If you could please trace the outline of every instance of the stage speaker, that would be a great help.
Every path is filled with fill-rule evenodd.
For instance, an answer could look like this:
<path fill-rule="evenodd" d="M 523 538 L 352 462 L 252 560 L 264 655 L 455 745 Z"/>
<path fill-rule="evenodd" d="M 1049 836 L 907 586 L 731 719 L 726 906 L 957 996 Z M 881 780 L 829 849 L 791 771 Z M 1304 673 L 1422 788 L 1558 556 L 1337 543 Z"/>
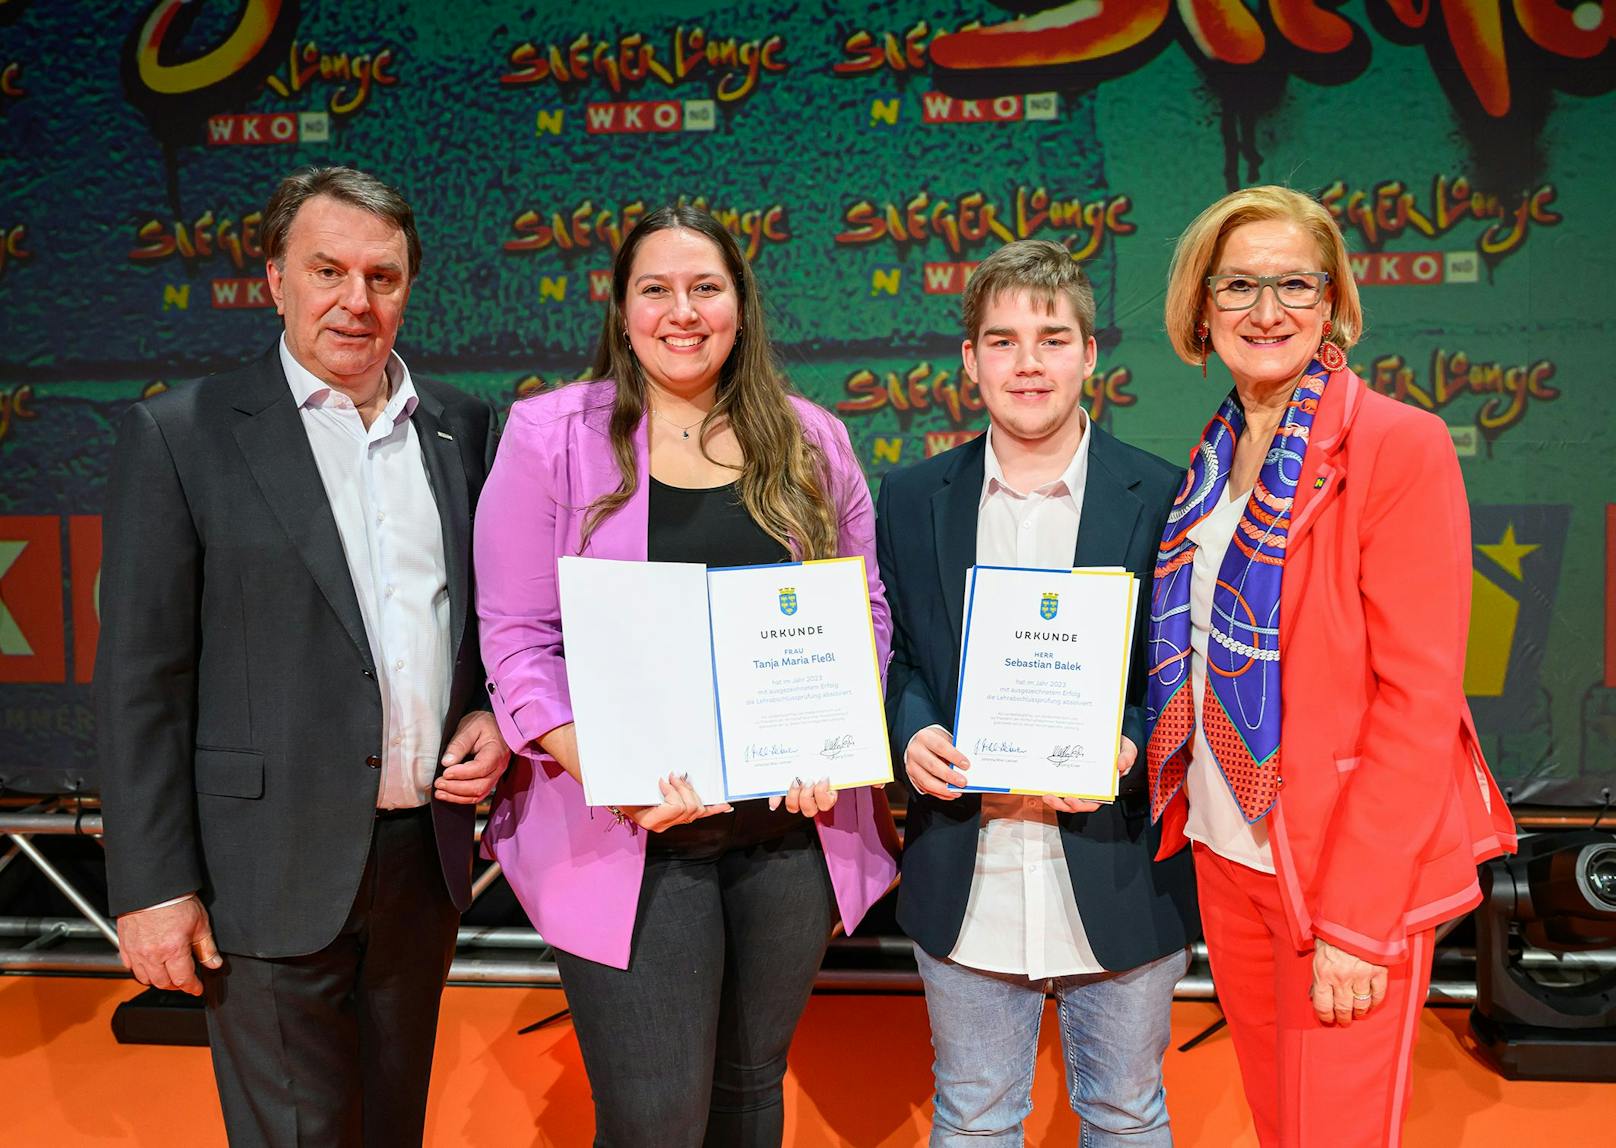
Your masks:
<path fill-rule="evenodd" d="M 1519 853 L 1487 862 L 1480 875 L 1485 900 L 1476 913 L 1477 1000 L 1469 1021 L 1481 1053 L 1505 1078 L 1616 1082 L 1616 966 L 1606 963 L 1578 971 L 1572 961 L 1551 980 L 1545 973 L 1527 969 L 1521 957 L 1526 946 L 1564 954 L 1616 949 L 1616 835 L 1592 830 L 1540 834 L 1522 839 Z"/>

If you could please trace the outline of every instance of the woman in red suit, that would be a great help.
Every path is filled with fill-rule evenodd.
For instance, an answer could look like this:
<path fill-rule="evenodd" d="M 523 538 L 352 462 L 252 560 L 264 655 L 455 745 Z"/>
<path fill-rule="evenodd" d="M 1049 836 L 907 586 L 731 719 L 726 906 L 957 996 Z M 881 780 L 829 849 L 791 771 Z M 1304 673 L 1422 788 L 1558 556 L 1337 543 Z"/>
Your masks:
<path fill-rule="evenodd" d="M 1193 843 L 1205 939 L 1262 1145 L 1343 1147 L 1397 1145 L 1408 1097 L 1412 1047 L 1430 976 L 1434 927 L 1480 903 L 1476 863 L 1514 847 L 1514 824 L 1480 754 L 1462 684 L 1471 577 L 1468 508 L 1459 467 L 1443 422 L 1371 391 L 1345 364 L 1363 320 L 1341 233 L 1322 205 L 1288 188 L 1258 187 L 1229 194 L 1202 213 L 1178 241 L 1166 297 L 1166 326 L 1177 354 L 1202 369 L 1213 352 L 1231 372 L 1235 386 L 1204 430 L 1159 548 L 1149 633 L 1149 771 L 1153 817 L 1164 821 L 1160 857 Z"/>

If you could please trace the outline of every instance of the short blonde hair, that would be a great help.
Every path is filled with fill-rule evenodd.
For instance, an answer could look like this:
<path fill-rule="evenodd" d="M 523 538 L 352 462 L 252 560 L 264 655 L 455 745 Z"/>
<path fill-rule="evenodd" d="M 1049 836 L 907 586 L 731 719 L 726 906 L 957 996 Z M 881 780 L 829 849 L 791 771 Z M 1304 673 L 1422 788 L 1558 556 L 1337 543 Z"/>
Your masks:
<path fill-rule="evenodd" d="M 1094 334 L 1096 306 L 1092 284 L 1080 265 L 1066 248 L 1052 240 L 1028 240 L 1011 241 L 981 261 L 972 273 L 963 292 L 961 312 L 966 339 L 975 342 L 979 336 L 984 314 L 994 300 L 1004 295 L 1026 291 L 1034 303 L 1053 313 L 1060 297 L 1068 300 L 1084 340 Z"/>
<path fill-rule="evenodd" d="M 1243 189 L 1224 196 L 1203 211 L 1179 237 L 1171 263 L 1165 303 L 1165 325 L 1170 343 L 1180 358 L 1194 366 L 1202 362 L 1201 344 L 1195 332 L 1207 306 L 1205 280 L 1212 273 L 1229 233 L 1247 223 L 1278 220 L 1291 221 L 1313 236 L 1319 251 L 1322 267 L 1295 270 L 1323 270 L 1329 274 L 1332 294 L 1330 341 L 1348 351 L 1363 334 L 1363 317 L 1357 287 L 1352 275 L 1342 234 L 1326 208 L 1307 194 L 1280 186 L 1268 185 Z"/>

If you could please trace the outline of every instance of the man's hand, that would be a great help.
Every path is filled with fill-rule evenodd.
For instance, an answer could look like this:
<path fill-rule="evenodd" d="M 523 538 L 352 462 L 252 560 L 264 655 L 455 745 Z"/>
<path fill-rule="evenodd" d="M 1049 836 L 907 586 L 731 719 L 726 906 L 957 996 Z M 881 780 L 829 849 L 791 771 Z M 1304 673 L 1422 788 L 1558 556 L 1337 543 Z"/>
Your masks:
<path fill-rule="evenodd" d="M 1044 805 L 1059 812 L 1074 813 L 1085 813 L 1097 811 L 1103 803 L 1084 800 L 1044 795 L 1042 799 Z M 1138 757 L 1138 746 L 1125 736 L 1120 739 L 1120 746 L 1116 765 L 1119 776 L 1124 776 L 1130 771 Z"/>
<path fill-rule="evenodd" d="M 917 731 L 911 738 L 904 752 L 904 768 L 910 783 L 918 792 L 942 800 L 954 800 L 960 796 L 960 786 L 965 785 L 964 771 L 969 769 L 969 760 L 953 743 L 949 733 L 940 726 L 932 725 Z"/>
<path fill-rule="evenodd" d="M 776 810 L 784 802 L 788 811 L 812 818 L 831 809 L 837 802 L 837 794 L 827 777 L 816 783 L 808 783 L 796 778 L 785 795 L 769 797 L 769 809 Z"/>
<path fill-rule="evenodd" d="M 1119 776 L 1126 776 L 1134 765 L 1138 757 L 1138 746 L 1130 739 L 1124 736 L 1120 739 L 1120 746 L 1117 758 L 1117 769 Z"/>
<path fill-rule="evenodd" d="M 1068 798 L 1045 794 L 1041 796 L 1041 800 L 1044 805 L 1059 812 L 1072 813 L 1086 813 L 1093 812 L 1101 808 L 1102 803 L 1094 801 L 1072 798 Z"/>
<path fill-rule="evenodd" d="M 1355 1019 L 1366 1015 L 1383 1001 L 1387 991 L 1388 971 L 1386 967 L 1369 963 L 1320 939 L 1316 941 L 1313 964 L 1313 981 L 1309 991 L 1313 1007 L 1320 1023 L 1346 1027 Z"/>
<path fill-rule="evenodd" d="M 221 968 L 222 960 L 213 940 L 209 918 L 197 897 L 192 895 L 177 903 L 123 914 L 116 919 L 120 959 L 140 983 L 159 989 L 182 991 L 195 996 L 203 992 L 196 968 L 196 960 L 211 969 Z"/>
<path fill-rule="evenodd" d="M 486 711 L 474 711 L 465 715 L 447 746 L 442 761 L 446 768 L 434 782 L 434 795 L 437 800 L 461 804 L 476 804 L 491 794 L 510 759 L 510 752 L 499 731 L 492 714 Z"/>

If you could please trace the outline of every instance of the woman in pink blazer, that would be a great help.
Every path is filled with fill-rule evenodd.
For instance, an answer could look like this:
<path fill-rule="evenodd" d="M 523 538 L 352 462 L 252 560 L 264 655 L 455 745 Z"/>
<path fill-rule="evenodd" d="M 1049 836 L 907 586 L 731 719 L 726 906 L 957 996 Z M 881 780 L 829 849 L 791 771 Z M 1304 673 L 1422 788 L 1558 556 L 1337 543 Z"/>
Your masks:
<path fill-rule="evenodd" d="M 1480 903 L 1476 863 L 1514 847 L 1514 824 L 1480 753 L 1462 686 L 1471 581 L 1468 506 L 1452 442 L 1441 420 L 1373 392 L 1345 364 L 1363 322 L 1340 231 L 1320 203 L 1289 189 L 1259 186 L 1230 194 L 1203 212 L 1178 241 L 1166 299 L 1167 331 L 1179 356 L 1202 369 L 1212 351 L 1227 365 L 1235 385 L 1201 436 L 1160 546 L 1148 636 L 1150 737 L 1147 753 L 1154 816 L 1164 821 L 1160 857 L 1193 842 L 1200 906 L 1213 971 L 1262 1145 L 1361 1147 L 1399 1144 L 1408 1098 L 1412 1045 L 1429 983 L 1434 927 Z"/>
<path fill-rule="evenodd" d="M 515 403 L 477 510 L 474 555 L 483 657 L 495 716 L 518 761 L 499 788 L 484 840 L 542 937 L 554 947 L 596 1103 L 597 1145 L 779 1145 L 782 1135 L 781 1083 L 790 1040 L 836 920 L 850 931 L 896 878 L 895 833 L 882 791 L 864 787 L 838 794 L 810 777 L 781 799 L 725 805 L 697 792 L 681 774 L 679 745 L 668 745 L 660 806 L 590 808 L 579 781 L 557 588 L 557 559 L 563 555 L 741 565 L 851 555 L 865 558 L 880 664 L 886 663 L 891 624 L 875 562 L 871 500 L 844 428 L 831 414 L 789 393 L 773 365 L 756 280 L 731 236 L 705 212 L 680 206 L 654 210 L 629 234 L 619 252 L 591 380 Z M 624 698 L 624 720 L 633 720 L 634 698 Z"/>

